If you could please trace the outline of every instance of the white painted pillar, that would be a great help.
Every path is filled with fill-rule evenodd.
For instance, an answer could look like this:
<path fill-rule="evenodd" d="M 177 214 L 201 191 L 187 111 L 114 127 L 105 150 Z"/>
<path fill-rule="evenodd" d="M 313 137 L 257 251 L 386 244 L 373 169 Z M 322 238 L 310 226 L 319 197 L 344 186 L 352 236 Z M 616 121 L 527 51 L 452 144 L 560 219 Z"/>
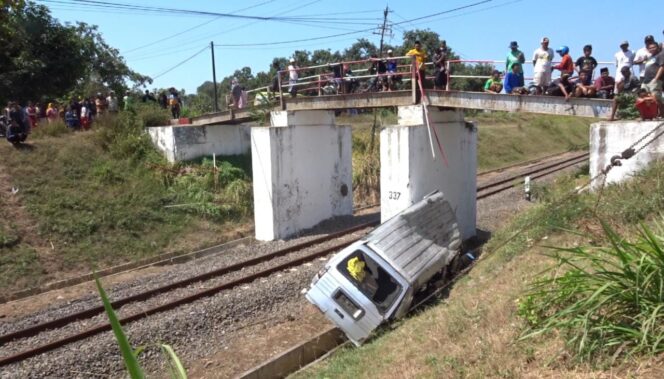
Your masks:
<path fill-rule="evenodd" d="M 477 128 L 471 123 L 465 123 L 462 111 L 458 110 L 439 111 L 436 107 L 429 107 L 429 120 L 437 132 L 440 142 L 447 157 L 446 166 L 432 134 L 436 157 L 433 159 L 424 113 L 424 107 L 420 105 L 398 107 L 398 125 L 384 127 L 380 135 L 381 180 L 381 221 L 385 221 L 433 191 L 440 190 L 455 210 L 463 238 L 467 239 L 476 235 L 476 208 Z"/>
<path fill-rule="evenodd" d="M 285 238 L 296 234 L 334 216 L 351 215 L 353 211 L 352 194 L 352 143 L 350 126 L 335 126 L 335 117 L 332 111 L 277 111 L 271 113 L 271 127 L 252 127 L 251 133 L 255 226 L 256 239 L 266 241 Z"/>
<path fill-rule="evenodd" d="M 604 121 L 591 124 L 590 133 L 590 164 L 590 176 L 595 177 L 610 163 L 613 156 L 619 155 L 631 145 L 662 123 L 658 121 L 626 121 L 612 122 Z M 629 159 L 620 161 L 622 165 L 611 169 L 607 176 L 606 183 L 618 183 L 631 178 L 634 174 L 648 166 L 652 161 L 664 159 L 664 135 L 655 140 L 642 151 Z M 593 190 L 600 187 L 602 182 L 601 178 L 592 183 Z M 664 131 L 664 126 L 648 137 L 644 142 L 648 141 L 660 131 Z M 642 147 L 643 142 L 635 147 Z"/>

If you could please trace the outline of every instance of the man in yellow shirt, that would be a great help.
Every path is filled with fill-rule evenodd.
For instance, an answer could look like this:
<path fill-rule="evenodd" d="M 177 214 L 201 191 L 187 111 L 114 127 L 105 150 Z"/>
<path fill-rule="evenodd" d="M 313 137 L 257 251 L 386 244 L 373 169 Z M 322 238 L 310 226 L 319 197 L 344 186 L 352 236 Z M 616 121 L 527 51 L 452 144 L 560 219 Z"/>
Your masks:
<path fill-rule="evenodd" d="M 409 56 L 415 56 L 417 66 L 422 82 L 423 88 L 425 81 L 425 64 L 427 57 L 426 50 L 422 49 L 420 41 L 416 41 L 413 49 L 409 50 L 406 55 Z"/>

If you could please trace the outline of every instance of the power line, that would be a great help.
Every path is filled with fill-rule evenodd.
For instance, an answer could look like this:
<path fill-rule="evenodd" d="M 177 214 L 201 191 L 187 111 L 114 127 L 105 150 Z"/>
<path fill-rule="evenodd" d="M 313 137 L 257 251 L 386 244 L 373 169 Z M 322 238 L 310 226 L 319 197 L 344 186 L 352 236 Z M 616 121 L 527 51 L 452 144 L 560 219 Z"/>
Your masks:
<path fill-rule="evenodd" d="M 130 53 L 137 50 L 143 49 L 147 47 L 152 46 L 159 43 L 188 32 L 197 29 L 210 23 L 218 20 L 222 17 L 217 17 L 215 18 L 187 29 L 173 34 L 169 36 L 163 38 L 135 48 L 133 48 L 124 52 L 126 54 Z M 275 1 L 276 0 L 268 0 L 252 6 L 247 7 L 231 12 L 232 13 L 236 13 L 255 8 Z"/>
<path fill-rule="evenodd" d="M 153 80 L 158 78 L 170 72 L 185 63 L 196 57 L 209 48 L 209 46 L 205 46 L 205 47 L 186 59 L 178 63 L 172 67 L 153 77 L 152 78 Z"/>
<path fill-rule="evenodd" d="M 361 33 L 364 33 L 375 30 L 375 27 L 370 29 L 366 29 L 331 35 L 285 41 L 278 41 L 255 43 L 231 44 L 214 44 L 218 47 L 230 47 L 253 46 L 263 46 L 285 44 L 299 42 L 305 42 L 325 39 Z M 478 2 L 436 13 L 415 18 L 392 24 L 393 25 L 398 25 L 428 18 L 434 17 L 464 9 L 465 9 L 477 6 L 493 1 L 494 0 L 484 0 Z"/>

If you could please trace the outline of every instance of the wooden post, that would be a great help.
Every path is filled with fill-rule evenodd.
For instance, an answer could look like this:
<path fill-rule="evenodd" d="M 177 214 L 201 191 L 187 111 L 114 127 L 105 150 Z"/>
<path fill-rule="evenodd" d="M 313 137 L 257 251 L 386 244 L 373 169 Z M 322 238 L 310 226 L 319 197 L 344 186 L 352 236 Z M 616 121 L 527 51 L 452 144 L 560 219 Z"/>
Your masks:
<path fill-rule="evenodd" d="M 447 78 L 446 85 L 446 91 L 449 91 L 451 87 L 450 81 L 451 79 L 451 74 L 450 69 L 451 71 L 451 65 L 449 61 L 447 61 L 446 64 L 446 74 Z"/>

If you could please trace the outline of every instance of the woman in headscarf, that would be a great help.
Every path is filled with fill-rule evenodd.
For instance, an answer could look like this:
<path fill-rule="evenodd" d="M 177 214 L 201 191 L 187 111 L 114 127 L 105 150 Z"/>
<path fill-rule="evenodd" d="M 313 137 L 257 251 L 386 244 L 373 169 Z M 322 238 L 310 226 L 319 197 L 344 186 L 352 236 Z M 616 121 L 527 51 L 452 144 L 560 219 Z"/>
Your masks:
<path fill-rule="evenodd" d="M 52 104 L 54 103 L 48 103 L 47 109 L 46 112 L 46 116 L 49 124 L 51 124 L 57 120 L 58 116 L 58 112 L 57 108 Z"/>

